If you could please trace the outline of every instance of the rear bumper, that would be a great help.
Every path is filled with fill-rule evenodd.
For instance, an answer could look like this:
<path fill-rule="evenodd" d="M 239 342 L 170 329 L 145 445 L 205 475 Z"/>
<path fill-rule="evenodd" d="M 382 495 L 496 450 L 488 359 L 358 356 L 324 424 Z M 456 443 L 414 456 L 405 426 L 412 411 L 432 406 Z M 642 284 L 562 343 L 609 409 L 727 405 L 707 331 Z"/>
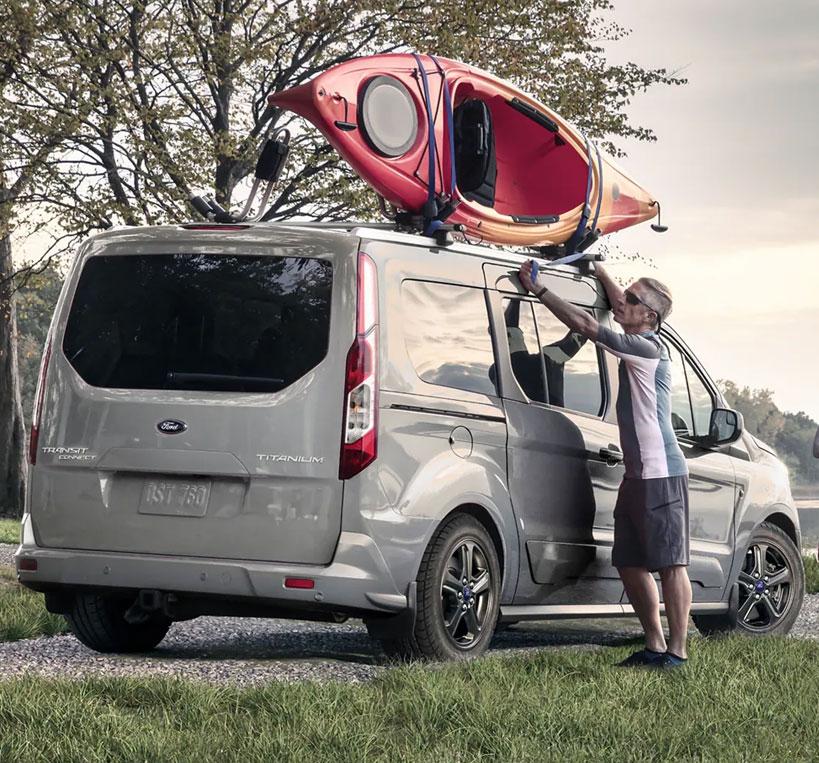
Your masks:
<path fill-rule="evenodd" d="M 331 609 L 349 613 L 367 612 L 387 614 L 403 611 L 408 605 L 407 594 L 399 591 L 378 548 L 367 535 L 342 532 L 332 564 L 325 566 L 283 564 L 247 561 L 45 548 L 36 545 L 28 522 L 24 519 L 23 542 L 14 555 L 18 578 L 23 585 L 38 591 L 56 591 L 74 588 L 124 589 L 133 590 L 152 589 L 180 594 L 255 599 L 287 607 Z M 316 581 L 312 589 L 284 588 L 286 577 L 310 578 Z M 22 558 L 36 560 L 37 571 L 19 569 Z"/>

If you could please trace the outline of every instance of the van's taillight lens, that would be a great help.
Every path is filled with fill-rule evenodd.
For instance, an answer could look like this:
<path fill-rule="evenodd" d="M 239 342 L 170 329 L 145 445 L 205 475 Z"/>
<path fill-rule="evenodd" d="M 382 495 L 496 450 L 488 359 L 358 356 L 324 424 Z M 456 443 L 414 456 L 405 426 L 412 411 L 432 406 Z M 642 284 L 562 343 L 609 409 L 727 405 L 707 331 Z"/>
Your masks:
<path fill-rule="evenodd" d="M 285 578 L 284 583 L 284 588 L 299 589 L 313 589 L 315 586 L 315 582 L 313 579 L 301 578 Z"/>
<path fill-rule="evenodd" d="M 341 479 L 348 479 L 359 473 L 377 458 L 378 401 L 377 375 L 378 341 L 377 276 L 374 263 L 365 253 L 359 253 L 358 261 L 356 337 L 347 355 L 344 398 L 345 404 L 339 475 Z"/>
<path fill-rule="evenodd" d="M 32 422 L 29 441 L 29 449 L 28 456 L 29 464 L 34 465 L 36 461 L 38 446 L 39 433 L 47 372 L 51 351 L 51 338 L 49 337 L 46 342 L 41 360 L 40 369 L 34 408 L 32 415 Z"/>

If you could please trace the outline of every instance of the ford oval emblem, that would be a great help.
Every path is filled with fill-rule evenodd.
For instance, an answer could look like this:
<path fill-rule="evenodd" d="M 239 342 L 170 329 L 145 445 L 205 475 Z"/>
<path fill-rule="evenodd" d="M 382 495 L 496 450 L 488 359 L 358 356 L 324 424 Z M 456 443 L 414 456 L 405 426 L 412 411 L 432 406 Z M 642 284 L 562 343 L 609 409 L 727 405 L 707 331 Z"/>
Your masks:
<path fill-rule="evenodd" d="M 187 425 L 182 421 L 170 419 L 166 419 L 157 424 L 157 428 L 161 433 L 170 434 L 176 434 L 184 432 L 187 428 Z"/>

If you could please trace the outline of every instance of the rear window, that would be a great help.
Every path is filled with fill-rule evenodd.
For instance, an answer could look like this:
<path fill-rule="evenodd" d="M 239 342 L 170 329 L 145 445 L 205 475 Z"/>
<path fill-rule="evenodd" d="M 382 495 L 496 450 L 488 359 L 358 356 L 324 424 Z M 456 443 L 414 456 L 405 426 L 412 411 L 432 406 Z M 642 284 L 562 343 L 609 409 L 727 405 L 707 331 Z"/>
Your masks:
<path fill-rule="evenodd" d="M 328 353 L 332 265 L 326 261 L 312 258 L 177 254 L 173 255 L 124 255 L 92 257 L 85 263 L 72 304 L 62 347 L 71 365 L 89 385 L 113 388 L 262 392 L 281 390 L 316 366 Z"/>

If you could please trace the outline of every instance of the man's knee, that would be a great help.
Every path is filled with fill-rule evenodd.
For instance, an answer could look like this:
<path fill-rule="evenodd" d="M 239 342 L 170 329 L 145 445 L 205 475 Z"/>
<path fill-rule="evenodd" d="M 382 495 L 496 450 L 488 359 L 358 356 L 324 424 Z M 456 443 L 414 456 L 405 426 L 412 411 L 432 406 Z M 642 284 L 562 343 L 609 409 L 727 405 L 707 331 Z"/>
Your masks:
<path fill-rule="evenodd" d="M 628 566 L 622 566 L 616 568 L 622 582 L 626 585 L 633 583 L 636 584 L 644 582 L 647 578 L 651 578 L 651 575 L 646 567 Z"/>

